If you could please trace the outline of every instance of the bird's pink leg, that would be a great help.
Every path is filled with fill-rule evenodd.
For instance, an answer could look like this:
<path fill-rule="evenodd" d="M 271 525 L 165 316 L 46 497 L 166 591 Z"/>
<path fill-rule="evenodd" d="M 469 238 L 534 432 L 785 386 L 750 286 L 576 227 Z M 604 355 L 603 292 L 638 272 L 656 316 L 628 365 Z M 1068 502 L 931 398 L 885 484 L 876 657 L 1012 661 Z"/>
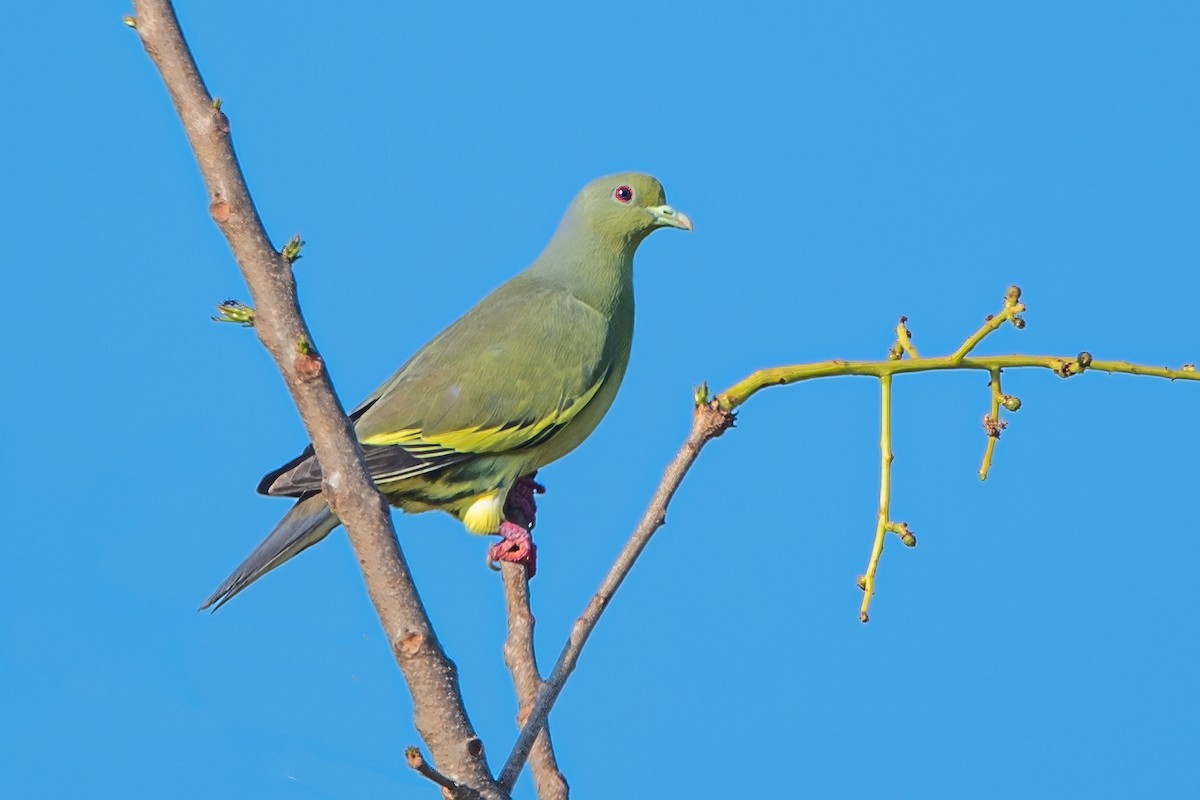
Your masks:
<path fill-rule="evenodd" d="M 545 487 L 534 480 L 536 472 L 519 478 L 510 490 L 506 498 L 504 508 L 504 518 L 520 525 L 531 531 L 536 523 L 537 504 L 534 495 L 546 492 Z"/>
<path fill-rule="evenodd" d="M 527 577 L 532 578 L 536 572 L 536 546 L 532 540 L 531 531 L 535 524 L 537 507 L 534 495 L 545 491 L 544 487 L 533 480 L 535 474 L 519 478 L 507 496 L 504 510 L 505 518 L 496 534 L 501 540 L 489 548 L 488 561 L 493 565 L 500 560 L 524 564 L 527 571 Z"/>

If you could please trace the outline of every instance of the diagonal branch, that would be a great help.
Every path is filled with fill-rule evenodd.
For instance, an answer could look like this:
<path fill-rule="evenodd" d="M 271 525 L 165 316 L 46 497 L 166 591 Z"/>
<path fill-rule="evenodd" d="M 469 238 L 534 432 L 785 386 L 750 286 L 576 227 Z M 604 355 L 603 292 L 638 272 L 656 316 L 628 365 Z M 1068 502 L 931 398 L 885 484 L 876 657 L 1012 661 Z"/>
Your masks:
<path fill-rule="evenodd" d="M 596 593 L 574 625 L 568 639 L 550 675 L 546 680 L 529 715 L 497 780 L 504 790 L 511 791 L 536 739 L 544 727 L 549 713 L 576 665 L 581 651 L 611 599 L 656 531 L 665 524 L 667 507 L 684 478 L 705 445 L 734 425 L 734 415 L 707 401 L 707 389 L 702 387 L 698 392 L 692 430 L 683 446 L 666 470 L 662 480 L 647 510 Z"/>
<path fill-rule="evenodd" d="M 497 799 L 505 796 L 493 781 L 477 737 L 463 705 L 456 670 L 435 635 L 396 540 L 387 506 L 368 477 L 360 448 L 299 310 L 294 277 L 288 259 L 272 247 L 252 200 L 231 143 L 228 119 L 209 95 L 168 0 L 135 0 L 136 18 L 126 20 L 137 32 L 160 73 L 176 108 L 210 194 L 209 211 L 226 238 L 250 290 L 256 310 L 254 328 L 280 370 L 313 443 L 325 477 L 323 488 L 329 503 L 345 525 L 363 573 L 367 588 L 413 697 L 414 722 L 442 773 L 460 785 L 472 787 L 459 793 Z"/>

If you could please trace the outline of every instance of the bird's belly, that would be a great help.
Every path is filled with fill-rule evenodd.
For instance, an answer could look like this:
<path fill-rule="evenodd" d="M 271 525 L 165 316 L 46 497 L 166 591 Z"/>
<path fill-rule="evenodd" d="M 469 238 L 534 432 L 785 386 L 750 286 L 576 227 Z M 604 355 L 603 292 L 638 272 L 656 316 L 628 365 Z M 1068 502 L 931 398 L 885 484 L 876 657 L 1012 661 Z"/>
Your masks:
<path fill-rule="evenodd" d="M 477 458 L 465 463 L 451 466 L 431 476 L 422 476 L 379 487 L 391 505 L 400 508 L 407 513 L 421 513 L 433 510 L 442 510 L 463 521 L 465 526 L 473 533 L 492 533 L 495 525 L 486 524 L 478 511 L 500 492 L 506 492 L 519 477 L 533 471 L 526 457 L 506 456 Z M 496 506 L 496 526 L 499 520 L 499 510 L 503 504 L 503 497 L 499 497 Z"/>

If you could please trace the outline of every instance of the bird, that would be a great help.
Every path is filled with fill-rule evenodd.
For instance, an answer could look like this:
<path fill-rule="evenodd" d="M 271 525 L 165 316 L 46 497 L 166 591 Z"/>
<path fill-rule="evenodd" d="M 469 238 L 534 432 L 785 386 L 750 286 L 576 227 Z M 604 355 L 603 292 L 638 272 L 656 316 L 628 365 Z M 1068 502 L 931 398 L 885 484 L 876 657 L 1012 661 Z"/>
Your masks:
<path fill-rule="evenodd" d="M 633 258 L 639 244 L 659 228 L 693 229 L 691 218 L 667 204 L 663 185 L 651 175 L 629 171 L 600 178 L 585 185 L 570 203 L 551 239 L 530 266 L 505 282 L 422 347 L 349 415 L 372 480 L 390 504 L 412 514 L 437 509 L 457 517 L 469 533 L 501 536 L 489 559 L 524 563 L 531 577 L 534 567 L 530 520 L 506 510 L 506 501 L 523 506 L 517 495 L 541 489 L 529 476 L 573 450 L 592 433 L 613 402 L 629 363 L 634 324 Z M 267 536 L 200 607 L 216 610 L 259 578 L 321 540 L 341 524 L 322 494 L 322 470 L 310 444 L 299 456 L 263 477 L 257 489 L 261 494 L 296 498 L 296 503 Z"/>

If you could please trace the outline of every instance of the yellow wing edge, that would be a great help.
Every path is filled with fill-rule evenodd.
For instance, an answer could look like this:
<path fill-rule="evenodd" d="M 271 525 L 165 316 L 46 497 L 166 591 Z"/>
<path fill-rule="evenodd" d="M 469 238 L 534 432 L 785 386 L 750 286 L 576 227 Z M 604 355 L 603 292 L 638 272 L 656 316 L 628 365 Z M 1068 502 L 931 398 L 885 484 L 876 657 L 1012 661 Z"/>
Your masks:
<path fill-rule="evenodd" d="M 515 450 L 534 442 L 550 429 L 563 427 L 584 407 L 590 402 L 604 383 L 607 373 L 584 393 L 540 420 L 522 424 L 495 426 L 480 426 L 435 433 L 425 433 L 422 429 L 412 428 L 378 434 L 362 439 L 364 445 L 399 445 L 417 457 L 431 457 L 453 453 L 493 453 Z"/>

